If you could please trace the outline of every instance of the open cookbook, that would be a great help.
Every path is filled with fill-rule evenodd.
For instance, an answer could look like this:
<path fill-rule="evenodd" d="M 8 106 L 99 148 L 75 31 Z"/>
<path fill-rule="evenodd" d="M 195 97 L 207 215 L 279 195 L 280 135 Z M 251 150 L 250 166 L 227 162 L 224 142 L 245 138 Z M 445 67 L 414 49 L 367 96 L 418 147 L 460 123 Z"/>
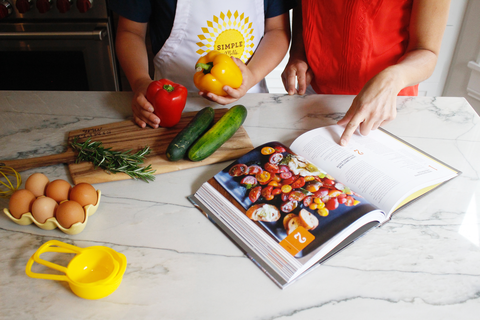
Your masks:
<path fill-rule="evenodd" d="M 354 135 L 347 146 L 342 147 L 337 142 L 345 128 L 335 125 L 311 130 L 301 135 L 288 147 L 278 142 L 272 142 L 259 146 L 238 159 L 201 186 L 195 194 L 189 197 L 190 201 L 229 236 L 277 285 L 283 288 L 352 242 L 370 229 L 387 222 L 395 211 L 461 173 L 382 129 L 372 131 L 368 136 Z"/>

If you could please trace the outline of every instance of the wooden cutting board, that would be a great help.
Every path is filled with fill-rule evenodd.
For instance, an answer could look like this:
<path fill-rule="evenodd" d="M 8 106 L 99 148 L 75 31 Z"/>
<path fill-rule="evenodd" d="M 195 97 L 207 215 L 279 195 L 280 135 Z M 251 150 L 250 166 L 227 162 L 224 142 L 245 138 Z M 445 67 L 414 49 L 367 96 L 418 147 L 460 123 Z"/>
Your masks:
<path fill-rule="evenodd" d="M 131 120 L 118 122 L 72 131 L 68 135 L 69 142 L 76 137 L 82 142 L 91 137 L 92 141 L 101 141 L 104 147 L 117 151 L 126 151 L 131 149 L 133 153 L 149 145 L 151 151 L 144 164 L 146 166 L 150 164 L 157 174 L 165 173 L 236 159 L 254 148 L 245 128 L 240 127 L 238 131 L 211 156 L 202 161 L 196 162 L 188 160 L 183 160 L 172 162 L 166 158 L 165 153 L 168 146 L 174 137 L 190 122 L 197 112 L 188 112 L 183 114 L 179 123 L 171 128 L 140 128 Z M 68 163 L 68 168 L 74 183 L 86 182 L 90 184 L 130 179 L 128 175 L 122 173 L 110 174 L 99 168 L 95 169 L 90 162 L 74 163 L 77 154 L 69 146 L 67 151 L 61 154 L 27 159 L 0 161 L 5 165 L 10 166 L 19 171 L 62 163 Z M 228 108 L 215 109 L 215 122 L 229 109 Z"/>

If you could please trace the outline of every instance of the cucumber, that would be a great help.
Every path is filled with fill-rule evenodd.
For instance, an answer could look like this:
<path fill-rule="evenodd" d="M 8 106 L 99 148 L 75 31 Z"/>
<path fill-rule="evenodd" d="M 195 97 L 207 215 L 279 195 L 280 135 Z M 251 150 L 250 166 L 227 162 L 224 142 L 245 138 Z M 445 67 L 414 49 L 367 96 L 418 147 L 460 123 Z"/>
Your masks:
<path fill-rule="evenodd" d="M 193 161 L 200 161 L 211 155 L 229 139 L 233 136 L 246 119 L 247 113 L 247 109 L 242 105 L 235 105 L 228 110 L 213 126 L 192 145 L 188 151 L 188 158 Z"/>
<path fill-rule="evenodd" d="M 188 149 L 209 127 L 213 121 L 214 117 L 214 109 L 211 107 L 205 107 L 197 113 L 191 121 L 187 125 L 184 129 L 178 133 L 168 146 L 166 150 L 166 155 L 169 161 L 178 161 L 184 157 Z"/>

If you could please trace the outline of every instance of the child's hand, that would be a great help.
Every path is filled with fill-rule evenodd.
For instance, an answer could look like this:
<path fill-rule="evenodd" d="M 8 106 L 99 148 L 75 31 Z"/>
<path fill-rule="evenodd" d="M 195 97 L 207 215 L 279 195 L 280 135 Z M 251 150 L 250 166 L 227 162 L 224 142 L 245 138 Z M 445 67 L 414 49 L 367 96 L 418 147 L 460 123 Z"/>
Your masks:
<path fill-rule="evenodd" d="M 232 57 L 234 61 L 240 69 L 242 73 L 243 80 L 241 85 L 238 89 L 234 89 L 228 86 L 224 86 L 223 89 L 228 95 L 226 96 L 219 96 L 214 94 L 210 92 L 204 92 L 200 91 L 199 94 L 205 98 L 209 100 L 220 104 L 225 105 L 235 102 L 246 94 L 248 90 L 256 84 L 254 77 L 252 73 L 249 69 L 240 59 Z"/>
<path fill-rule="evenodd" d="M 146 92 L 149 85 L 152 81 L 144 81 L 136 87 L 132 101 L 132 107 L 133 117 L 136 124 L 142 128 L 146 127 L 147 124 L 153 128 L 158 128 L 160 120 L 153 112 L 154 108 L 150 102 L 146 98 Z"/>

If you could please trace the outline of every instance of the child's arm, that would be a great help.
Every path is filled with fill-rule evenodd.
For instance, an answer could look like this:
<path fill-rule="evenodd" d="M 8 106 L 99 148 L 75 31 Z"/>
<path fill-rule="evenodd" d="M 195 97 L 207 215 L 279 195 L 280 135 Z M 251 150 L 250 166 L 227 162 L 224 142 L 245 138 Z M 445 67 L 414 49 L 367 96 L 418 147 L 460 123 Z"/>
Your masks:
<path fill-rule="evenodd" d="M 134 94 L 132 101 L 132 108 L 134 120 L 140 127 L 144 127 L 148 125 L 154 128 L 158 127 L 160 120 L 153 112 L 154 108 L 145 97 L 147 88 L 152 81 L 149 74 L 148 57 L 145 43 L 145 39 L 147 28 L 147 23 L 140 23 L 132 21 L 122 17 L 119 17 L 116 40 L 116 51 L 118 59 L 125 73 Z"/>
<path fill-rule="evenodd" d="M 246 94 L 247 91 L 260 81 L 276 67 L 283 59 L 288 49 L 290 40 L 290 33 L 289 14 L 288 12 L 278 16 L 266 19 L 265 26 L 265 34 L 253 56 L 247 63 L 247 65 L 243 64 L 239 59 L 234 58 L 235 62 L 239 65 L 243 75 L 243 84 L 237 89 L 226 86 L 222 89 L 230 95 L 226 96 L 218 96 L 214 94 L 200 92 L 200 94 L 208 99 L 224 105 L 234 102 Z"/>

